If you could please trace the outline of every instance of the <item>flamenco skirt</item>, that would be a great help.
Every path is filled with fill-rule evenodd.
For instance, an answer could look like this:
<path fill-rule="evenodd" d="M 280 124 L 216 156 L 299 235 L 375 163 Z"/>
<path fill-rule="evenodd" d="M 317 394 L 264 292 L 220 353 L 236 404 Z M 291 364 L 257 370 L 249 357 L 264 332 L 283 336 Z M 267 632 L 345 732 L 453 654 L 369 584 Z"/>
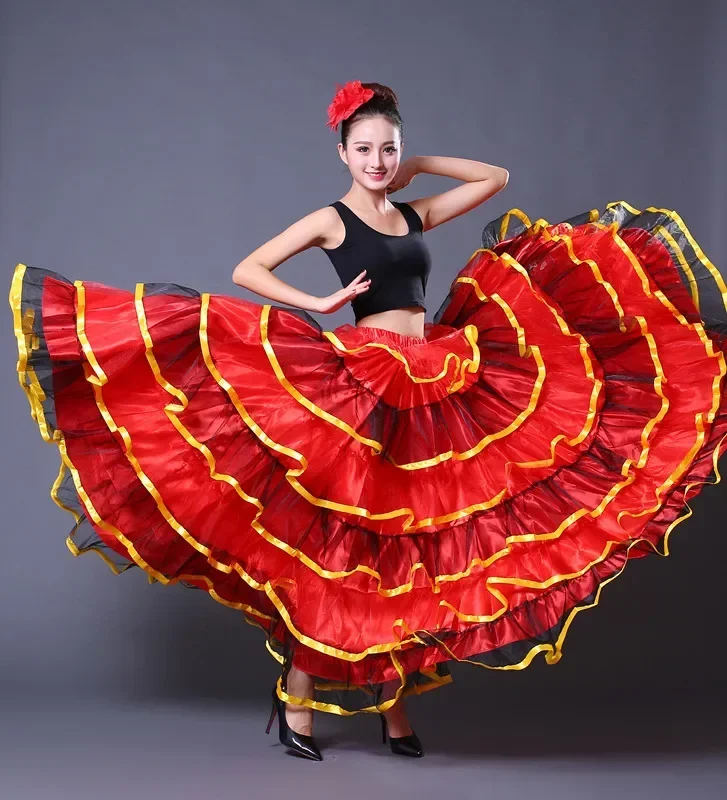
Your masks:
<path fill-rule="evenodd" d="M 328 332 L 305 312 L 159 283 L 138 284 L 135 293 L 18 264 L 10 294 L 19 353 L 18 375 L 43 438 L 57 445 L 62 463 L 50 495 L 76 518 L 66 544 L 74 555 L 96 551 L 116 573 L 138 566 L 154 581 L 199 588 L 264 631 L 267 650 L 287 669 L 293 664 L 316 677 L 315 700 L 292 697 L 278 681 L 279 697 L 338 715 L 386 709 L 400 696 L 449 683 L 448 662 L 461 661 L 492 669 L 522 670 L 541 652 L 549 664 L 559 661 L 567 631 L 578 612 L 598 604 L 602 588 L 622 572 L 628 560 L 652 553 L 667 555 L 670 532 L 691 513 L 687 501 L 714 478 L 727 433 L 725 366 L 727 286 L 675 212 L 615 203 L 556 224 L 530 220 L 516 208 L 486 226 L 481 246 L 456 276 L 446 299 L 422 338 L 345 324 Z"/>

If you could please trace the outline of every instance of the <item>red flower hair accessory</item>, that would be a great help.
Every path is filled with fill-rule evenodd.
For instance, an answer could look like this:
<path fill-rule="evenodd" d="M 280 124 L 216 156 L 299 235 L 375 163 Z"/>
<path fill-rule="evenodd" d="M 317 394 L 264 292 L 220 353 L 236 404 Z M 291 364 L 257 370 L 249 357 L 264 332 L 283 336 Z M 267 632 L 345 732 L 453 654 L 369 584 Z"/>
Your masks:
<path fill-rule="evenodd" d="M 335 131 L 341 121 L 349 117 L 364 103 L 374 96 L 374 91 L 363 86 L 360 80 L 348 81 L 343 87 L 336 84 L 338 90 L 328 108 L 328 118 L 327 125 L 330 129 Z"/>

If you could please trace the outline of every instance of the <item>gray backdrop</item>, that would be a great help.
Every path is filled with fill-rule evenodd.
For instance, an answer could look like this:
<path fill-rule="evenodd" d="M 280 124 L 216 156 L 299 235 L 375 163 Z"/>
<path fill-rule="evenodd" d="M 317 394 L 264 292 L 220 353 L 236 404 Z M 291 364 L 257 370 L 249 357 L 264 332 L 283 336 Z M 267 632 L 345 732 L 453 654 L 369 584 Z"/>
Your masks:
<path fill-rule="evenodd" d="M 727 10 L 722 2 L 475 2 L 291 2 L 48 0 L 3 0 L 0 24 L 0 259 L 7 287 L 17 261 L 131 289 L 137 281 L 172 281 L 214 293 L 250 295 L 231 284 L 231 269 L 251 250 L 303 215 L 342 196 L 351 181 L 336 152 L 337 136 L 323 126 L 335 83 L 357 78 L 390 84 L 398 94 L 405 125 L 405 154 L 454 155 L 506 166 L 510 185 L 490 202 L 426 235 L 433 254 L 428 319 L 441 303 L 452 278 L 478 246 L 483 225 L 514 205 L 553 221 L 623 198 L 636 206 L 676 207 L 713 262 L 727 266 L 727 179 L 725 102 Z M 71 520 L 47 496 L 58 467 L 56 449 L 42 442 L 16 379 L 11 317 L 6 306 L 0 349 L 2 404 L 2 556 L 0 560 L 0 692 L 4 697 L 67 698 L 266 698 L 276 670 L 258 631 L 199 591 L 148 584 L 141 570 L 114 577 L 95 555 L 73 559 L 63 543 Z M 440 713 L 476 702 L 534 709 L 543 697 L 574 698 L 586 710 L 603 698 L 688 699 L 724 693 L 719 648 L 723 621 L 726 490 L 709 488 L 693 503 L 696 513 L 672 538 L 672 557 L 635 562 L 604 591 L 601 604 L 574 622 L 560 664 L 507 674 L 459 666 L 454 686 L 418 698 L 414 705 Z M 281 278 L 313 293 L 326 294 L 340 285 L 324 253 L 312 249 L 280 267 Z M 420 176 L 395 198 L 406 200 L 452 186 L 444 177 Z M 353 319 L 347 308 L 321 320 L 328 328 Z"/>

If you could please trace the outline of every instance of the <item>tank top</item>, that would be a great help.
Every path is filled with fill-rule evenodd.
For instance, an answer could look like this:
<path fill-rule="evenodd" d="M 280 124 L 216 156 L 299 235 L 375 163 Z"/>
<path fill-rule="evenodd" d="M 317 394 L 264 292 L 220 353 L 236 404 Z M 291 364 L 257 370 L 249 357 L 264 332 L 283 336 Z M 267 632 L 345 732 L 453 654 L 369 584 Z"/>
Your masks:
<path fill-rule="evenodd" d="M 322 248 L 331 261 L 343 285 L 348 285 L 362 270 L 367 269 L 366 278 L 372 280 L 368 290 L 354 298 L 352 305 L 356 322 L 368 315 L 411 306 L 418 306 L 425 310 L 425 295 L 428 276 L 431 266 L 431 257 L 422 235 L 422 221 L 416 211 L 405 202 L 391 202 L 405 216 L 409 229 L 408 233 L 403 235 L 391 235 L 377 232 L 340 201 L 329 204 L 336 209 L 344 224 L 345 234 L 343 242 L 336 248 Z"/>

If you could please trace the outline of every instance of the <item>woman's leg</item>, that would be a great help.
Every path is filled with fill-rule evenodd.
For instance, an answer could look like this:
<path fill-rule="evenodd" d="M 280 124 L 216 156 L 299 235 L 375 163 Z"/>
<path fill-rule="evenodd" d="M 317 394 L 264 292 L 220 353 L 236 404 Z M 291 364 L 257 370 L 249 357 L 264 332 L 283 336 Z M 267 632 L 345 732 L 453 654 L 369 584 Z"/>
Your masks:
<path fill-rule="evenodd" d="M 400 697 L 399 700 L 384 713 L 386 719 L 389 735 L 395 738 L 412 735 L 412 729 L 408 720 L 403 697 Z M 387 682 L 384 689 L 384 699 L 389 699 L 393 697 L 401 682 L 395 681 Z"/>
<path fill-rule="evenodd" d="M 413 732 L 408 720 L 403 698 L 400 698 L 388 711 L 384 712 L 390 736 L 396 738 L 407 736 Z M 314 682 L 312 676 L 291 665 L 285 687 L 288 694 L 298 697 L 307 698 L 314 698 Z M 313 709 L 298 705 L 286 704 L 286 718 L 291 729 L 298 733 L 312 735 Z M 393 681 L 384 689 L 384 699 L 393 697 L 399 686 L 399 681 Z"/>
<path fill-rule="evenodd" d="M 291 665 L 285 685 L 286 692 L 293 696 L 314 699 L 314 682 L 312 676 Z M 313 709 L 302 706 L 285 703 L 286 717 L 289 727 L 297 733 L 312 736 Z"/>

